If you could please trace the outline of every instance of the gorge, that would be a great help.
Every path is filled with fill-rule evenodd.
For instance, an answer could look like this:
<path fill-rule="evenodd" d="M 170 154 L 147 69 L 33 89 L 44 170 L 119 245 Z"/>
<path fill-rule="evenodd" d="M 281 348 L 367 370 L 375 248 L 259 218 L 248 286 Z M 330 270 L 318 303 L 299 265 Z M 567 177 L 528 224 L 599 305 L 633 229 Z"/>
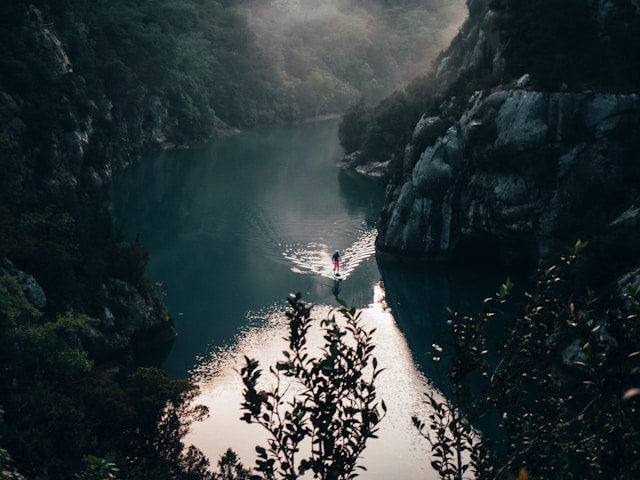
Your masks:
<path fill-rule="evenodd" d="M 185 447 L 178 417 L 189 423 L 204 417 L 193 385 L 154 369 L 139 368 L 141 347 L 174 341 L 180 312 L 169 311 L 162 297 L 162 279 L 148 277 L 149 260 L 144 241 L 114 223 L 108 197 L 115 173 L 167 147 L 177 152 L 239 130 L 293 122 L 346 109 L 338 133 L 349 167 L 381 176 L 387 184 L 376 226 L 375 252 L 387 281 L 390 303 L 410 303 L 420 313 L 440 309 L 447 274 L 426 280 L 414 270 L 442 271 L 479 261 L 490 271 L 540 268 L 543 280 L 522 317 L 509 317 L 517 329 L 504 351 L 521 346 L 517 341 L 535 340 L 509 361 L 522 376 L 503 383 L 517 394 L 556 388 L 552 384 L 521 384 L 549 378 L 538 362 L 563 362 L 585 381 L 572 384 L 582 395 L 544 398 L 565 406 L 567 398 L 590 399 L 578 421 L 557 407 L 547 425 L 585 425 L 568 436 L 586 441 L 585 448 L 534 452 L 521 462 L 533 476 L 553 476 L 544 464 L 556 464 L 581 479 L 575 458 L 593 466 L 590 479 L 637 472 L 637 435 L 630 431 L 637 417 L 637 289 L 640 268 L 638 204 L 640 5 L 637 0 L 531 0 L 466 0 L 469 15 L 448 47 L 443 39 L 462 18 L 449 2 L 392 1 L 340 2 L 273 1 L 278 8 L 306 6 L 305 25 L 283 23 L 267 45 L 259 44 L 279 16 L 242 14 L 261 2 L 172 0 L 89 4 L 79 0 L 20 0 L 6 4 L 0 22 L 0 335 L 3 345 L 1 462 L 32 477 L 62 479 L 100 469 L 105 479 L 120 467 L 126 478 L 160 478 L 171 470 L 177 478 L 206 478 L 207 458 Z M 367 104 L 390 93 L 402 49 L 413 51 L 421 75 L 377 104 Z M 526 454 L 528 438 L 515 431 L 537 416 L 513 407 L 502 419 L 524 446 L 507 454 L 510 469 Z M 328 46 L 307 35 L 324 25 L 333 32 Z M 573 278 L 564 272 L 578 250 L 582 259 Z M 431 73 L 420 64 L 436 56 L 434 48 L 443 48 Z M 420 24 L 443 26 L 434 40 Z M 369 5 L 384 21 L 366 21 Z M 541 444 L 559 439 L 540 429 Z M 416 295 L 404 280 L 427 286 Z M 198 225 L 215 234 L 215 219 Z M 286 56 L 275 47 L 282 43 L 292 48 Z M 463 317 L 462 331 L 474 318 Z M 390 34 L 388 43 L 373 34 Z"/>

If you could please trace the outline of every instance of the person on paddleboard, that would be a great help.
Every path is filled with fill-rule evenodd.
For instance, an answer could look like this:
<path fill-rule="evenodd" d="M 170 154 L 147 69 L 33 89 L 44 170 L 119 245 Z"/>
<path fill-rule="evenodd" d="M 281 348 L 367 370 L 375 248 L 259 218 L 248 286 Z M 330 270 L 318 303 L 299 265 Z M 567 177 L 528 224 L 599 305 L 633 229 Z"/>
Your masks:
<path fill-rule="evenodd" d="M 334 273 L 335 273 L 339 272 L 340 268 L 340 262 L 341 258 L 339 253 L 337 250 L 332 257 L 334 269 Z"/>

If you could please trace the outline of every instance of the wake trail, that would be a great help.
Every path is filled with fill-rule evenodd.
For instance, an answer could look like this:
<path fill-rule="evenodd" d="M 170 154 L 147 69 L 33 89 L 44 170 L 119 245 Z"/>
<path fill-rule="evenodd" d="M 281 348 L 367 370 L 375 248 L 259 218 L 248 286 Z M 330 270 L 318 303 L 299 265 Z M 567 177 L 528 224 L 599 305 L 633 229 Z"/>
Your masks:
<path fill-rule="evenodd" d="M 334 250 L 330 250 L 326 244 L 319 242 L 312 242 L 304 246 L 296 245 L 284 245 L 283 257 L 293 264 L 291 270 L 300 274 L 313 274 L 331 278 L 333 269 L 332 257 Z M 376 228 L 363 232 L 354 243 L 342 251 L 341 272 L 344 279 L 355 270 L 362 262 L 375 255 L 375 241 L 377 234 Z"/>

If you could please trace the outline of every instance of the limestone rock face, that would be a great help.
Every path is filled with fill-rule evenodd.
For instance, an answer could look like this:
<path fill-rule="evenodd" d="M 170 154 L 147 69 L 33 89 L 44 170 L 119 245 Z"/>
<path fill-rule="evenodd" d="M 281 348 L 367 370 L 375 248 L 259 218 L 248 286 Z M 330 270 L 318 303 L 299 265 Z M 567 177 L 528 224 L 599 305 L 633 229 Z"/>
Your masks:
<path fill-rule="evenodd" d="M 128 319 L 128 324 L 130 324 L 133 331 L 144 330 L 154 328 L 157 324 L 157 316 L 153 308 L 131 284 L 115 278 L 108 279 L 106 287 L 110 302 L 113 306 L 112 311 L 126 312 Z"/>
<path fill-rule="evenodd" d="M 377 245 L 379 253 L 430 261 L 469 257 L 534 264 L 560 246 L 577 240 L 592 218 L 604 226 L 630 207 L 622 192 L 635 192 L 638 178 L 637 160 L 640 105 L 637 93 L 607 93 L 600 85 L 573 80 L 571 88 L 561 79 L 557 85 L 535 90 L 541 83 L 532 72 L 514 71 L 509 54 L 509 38 L 501 38 L 500 21 L 504 13 L 492 11 L 490 0 L 467 0 L 469 17 L 436 66 L 434 77 L 443 86 L 476 84 L 482 89 L 466 99 L 453 96 L 444 99 L 435 117 L 433 109 L 418 122 L 405 151 L 400 178 L 395 177 L 387 188 L 385 205 L 380 219 Z M 622 39 L 631 39 L 640 22 L 640 3 L 635 0 L 620 2 L 598 0 L 584 5 L 595 26 L 596 41 L 604 48 L 620 49 Z M 518 70 L 526 69 L 526 59 L 518 58 Z M 491 87 L 482 86 L 488 76 Z"/>
<path fill-rule="evenodd" d="M 43 21 L 43 17 L 41 11 L 33 5 L 30 5 L 27 12 L 26 25 L 35 35 L 40 47 L 47 52 L 49 57 L 53 59 L 55 67 L 57 73 L 61 75 L 72 71 L 72 65 L 66 53 L 58 36 L 51 30 L 50 26 Z"/>
<path fill-rule="evenodd" d="M 15 268 L 12 262 L 6 258 L 2 258 L 0 261 L 0 275 L 7 274 L 16 277 L 17 281 L 23 286 L 24 294 L 29 303 L 39 310 L 43 310 L 47 304 L 47 297 L 42 287 L 33 276 Z"/>
<path fill-rule="evenodd" d="M 626 183 L 625 166 L 635 154 L 630 148 L 629 138 L 640 123 L 640 98 L 636 95 L 547 92 L 536 92 L 514 89 L 485 94 L 478 92 L 469 99 L 468 107 L 447 132 L 422 152 L 411 170 L 399 184 L 388 186 L 386 202 L 379 229 L 378 246 L 381 251 L 398 251 L 427 260 L 443 260 L 464 252 L 482 251 L 497 253 L 506 261 L 533 261 L 544 256 L 556 240 L 573 227 L 575 212 L 585 212 L 591 204 L 613 202 L 619 189 Z"/>
<path fill-rule="evenodd" d="M 172 341 L 176 334 L 166 308 L 163 304 L 148 302 L 131 284 L 118 279 L 109 279 L 104 287 L 110 307 L 105 307 L 104 312 L 99 319 L 99 324 L 86 327 L 77 339 L 78 346 L 86 350 L 92 359 L 101 360 L 110 359 L 116 356 L 130 352 L 134 346 L 139 350 L 143 348 L 157 348 Z M 38 310 L 43 311 L 47 305 L 46 293 L 35 277 L 15 267 L 9 259 L 0 257 L 0 275 L 8 274 L 16 278 L 23 289 L 22 295 Z"/>
<path fill-rule="evenodd" d="M 45 155 L 34 151 L 23 160 L 27 168 L 27 178 L 33 186 L 51 193 L 70 192 L 93 195 L 100 195 L 109 185 L 112 179 L 111 174 L 115 167 L 128 164 L 130 160 L 126 156 L 173 145 L 171 139 L 176 131 L 176 119 L 169 116 L 168 100 L 141 89 L 139 101 L 129 105 L 118 105 L 116 109 L 110 98 L 94 98 L 96 110 L 83 119 L 74 111 L 72 98 L 60 97 L 59 117 L 55 120 L 66 127 L 51 139 L 50 151 Z M 43 14 L 37 7 L 30 5 L 26 13 L 25 27 L 33 36 L 38 46 L 50 61 L 52 71 L 61 78 L 74 72 L 72 62 L 55 30 L 55 24 L 44 21 Z M 89 165 L 87 154 L 91 145 L 97 152 L 103 148 L 102 141 L 93 137 L 95 120 L 108 121 L 127 145 L 126 153 L 110 156 L 101 163 Z M 22 117 L 22 99 L 13 96 L 6 92 L 0 92 L 0 102 L 16 116 L 3 128 L 17 138 L 27 130 Z M 91 43 L 91 29 L 85 24 L 80 24 L 75 27 L 81 40 Z M 40 168 L 34 167 L 37 162 Z"/>

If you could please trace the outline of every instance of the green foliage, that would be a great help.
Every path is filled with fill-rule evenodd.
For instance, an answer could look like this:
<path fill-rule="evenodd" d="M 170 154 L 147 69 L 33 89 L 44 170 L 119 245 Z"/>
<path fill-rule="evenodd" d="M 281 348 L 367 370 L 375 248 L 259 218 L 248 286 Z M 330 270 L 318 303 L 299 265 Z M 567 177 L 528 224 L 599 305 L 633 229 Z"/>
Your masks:
<path fill-rule="evenodd" d="M 23 363 L 19 368 L 22 373 L 31 376 L 48 376 L 54 373 L 62 379 L 87 371 L 91 368 L 91 363 L 88 358 L 86 352 L 78 347 L 75 337 L 87 326 L 97 323 L 97 321 L 85 315 L 76 316 L 70 313 L 58 315 L 55 321 L 41 324 L 29 324 L 17 329 L 13 335 L 14 348 L 21 353 Z"/>
<path fill-rule="evenodd" d="M 171 0 L 132 2 L 121 0 L 94 2 L 90 8 L 81 0 L 70 0 L 61 4 L 42 0 L 38 3 L 47 21 L 52 21 L 73 63 L 74 72 L 62 80 L 64 92 L 71 98 L 80 119 L 95 110 L 103 95 L 115 103 L 114 113 L 126 119 L 141 112 L 151 94 L 170 100 L 169 113 L 176 121 L 176 139 L 180 141 L 209 137 L 215 115 L 232 125 L 247 126 L 292 120 L 342 111 L 346 104 L 361 95 L 375 100 L 412 76 L 417 65 L 427 64 L 444 44 L 449 33 L 446 28 L 459 14 L 458 9 L 442 3 L 403 3 L 384 10 L 374 3 L 360 6 L 343 4 L 267 5 L 263 2 Z M 24 78 L 23 85 L 34 85 L 34 72 L 47 72 L 47 58 L 33 54 L 39 49 L 20 48 L 30 36 L 24 31 L 22 39 L 9 44 L 4 65 Z M 55 107 L 38 120 L 46 133 L 57 124 Z M 430 47 L 423 49 L 407 49 L 408 37 Z M 39 104 L 49 106 L 48 97 L 45 93 Z M 20 70 L 19 58 L 27 58 L 26 66 Z M 49 77 L 48 82 L 55 86 L 59 80 Z"/>
<path fill-rule="evenodd" d="M 21 180 L 22 166 L 20 162 L 19 149 L 19 145 L 14 138 L 10 136 L 5 132 L 0 131 L 0 168 L 4 174 L 0 178 L 0 204 L 5 208 L 21 203 L 25 194 L 24 187 Z"/>
<path fill-rule="evenodd" d="M 440 399 L 433 391 L 425 394 L 427 398 L 426 403 L 431 406 L 432 412 L 429 416 L 428 423 L 425 423 L 416 416 L 412 417 L 413 423 L 421 435 L 429 441 L 431 448 L 431 465 L 438 472 L 443 480 L 462 480 L 471 467 L 466 457 L 479 447 L 479 442 L 470 424 L 464 417 L 452 401 L 447 398 Z"/>
<path fill-rule="evenodd" d="M 360 101 L 354 104 L 343 114 L 339 128 L 338 135 L 340 143 L 344 151 L 348 153 L 354 152 L 360 149 L 365 142 L 366 130 L 371 114 L 371 109 L 367 107 L 362 98 Z"/>
<path fill-rule="evenodd" d="M 3 275 L 0 279 L 0 317 L 3 321 L 0 325 L 0 338 L 6 345 L 2 356 L 4 360 L 5 374 L 12 375 L 18 372 L 30 378 L 37 377 L 46 377 L 53 374 L 61 378 L 70 377 L 89 370 L 91 365 L 85 352 L 78 347 L 76 336 L 88 325 L 95 323 L 95 320 L 84 315 L 74 315 L 70 313 L 58 315 L 55 321 L 36 323 L 41 314 L 30 304 L 24 295 L 23 288 L 13 276 Z"/>
<path fill-rule="evenodd" d="M 18 322 L 28 322 L 36 319 L 40 317 L 41 313 L 31 305 L 24 294 L 24 287 L 20 285 L 16 278 L 7 274 L 5 274 L 0 277 L 0 338 L 10 333 L 16 326 Z"/>
<path fill-rule="evenodd" d="M 206 408 L 193 402 L 199 390 L 192 384 L 183 380 L 169 380 L 165 374 L 153 369 L 138 369 L 120 379 L 108 376 L 90 362 L 78 339 L 78 335 L 96 320 L 69 312 L 57 315 L 55 321 L 49 321 L 29 304 L 21 286 L 13 276 L 3 275 L 0 279 L 0 340 L 3 346 L 0 355 L 0 405 L 4 406 L 8 420 L 2 426 L 2 447 L 0 453 L 4 478 L 21 478 L 17 472 L 25 472 L 29 478 L 68 479 L 77 471 L 76 479 L 114 479 L 119 470 L 126 479 L 163 478 L 169 471 L 175 479 L 210 479 L 208 460 L 194 448 L 187 449 L 182 442 L 190 423 L 202 419 L 207 413 Z"/>
<path fill-rule="evenodd" d="M 282 478 L 295 479 L 309 471 L 313 472 L 314 477 L 326 479 L 350 479 L 356 477 L 356 463 L 369 438 L 373 438 L 386 409 L 384 402 L 377 399 L 374 383 L 381 370 L 372 354 L 374 348 L 371 337 L 374 331 L 365 331 L 359 311 L 343 307 L 321 322 L 325 342 L 318 356 L 314 356 L 307 345 L 307 335 L 312 325 L 311 308 L 302 301 L 299 293 L 288 298 L 291 309 L 286 312 L 289 323 L 288 341 L 290 350 L 283 352 L 285 358 L 269 369 L 275 380 L 275 385 L 262 390 L 258 384 L 262 373 L 256 360 L 246 358 L 246 364 L 241 371 L 244 387 L 243 420 L 249 423 L 258 423 L 271 434 L 268 447 L 256 446 L 258 478 L 272 478 L 276 475 Z M 310 452 L 306 454 L 299 452 L 306 442 L 310 442 Z"/>
<path fill-rule="evenodd" d="M 136 370 L 121 383 L 92 370 L 74 380 L 52 373 L 46 378 L 18 381 L 12 389 L 12 397 L 2 392 L 11 420 L 7 424 L 6 444 L 17 464 L 33 478 L 41 471 L 47 471 L 48 479 L 66 479 L 78 471 L 76 478 L 85 479 L 125 478 L 130 479 L 170 478 L 195 480 L 211 478 L 208 461 L 195 447 L 186 448 L 183 439 L 191 421 L 196 421 L 206 414 L 206 408 L 192 403 L 197 390 L 186 382 L 170 380 L 161 372 L 150 370 Z"/>
<path fill-rule="evenodd" d="M 419 117 L 408 102 L 405 94 L 397 92 L 377 105 L 371 115 L 371 120 L 367 127 L 367 132 L 363 147 L 363 154 L 369 161 L 384 161 L 394 156 L 401 157 L 405 146 L 409 141 L 411 130 Z"/>
<path fill-rule="evenodd" d="M 207 470 L 209 463 L 198 450 L 192 448 L 186 449 L 182 441 L 192 422 L 202 420 L 208 413 L 207 407 L 192 402 L 200 391 L 195 385 L 185 380 L 171 380 L 162 372 L 156 369 L 139 368 L 128 377 L 123 387 L 129 400 L 129 404 L 134 410 L 133 422 L 125 429 L 124 436 L 126 440 L 127 450 L 123 461 L 127 462 L 126 469 L 131 478 L 151 478 L 169 475 L 179 478 L 208 478 Z"/>
<path fill-rule="evenodd" d="M 294 102 L 296 110 L 304 117 L 344 111 L 344 107 L 360 97 L 370 103 L 378 101 L 406 83 L 432 61 L 451 35 L 448 27 L 461 17 L 460 5 L 453 2 L 383 2 L 374 0 L 369 2 L 271 2 L 267 5 L 257 1 L 246 2 L 244 12 L 248 19 L 251 30 L 259 40 L 256 46 L 273 67 L 276 79 L 292 96 L 281 100 Z M 411 45 L 422 45 L 418 49 Z"/>
<path fill-rule="evenodd" d="M 346 153 L 361 151 L 363 162 L 383 161 L 402 157 L 404 148 L 409 143 L 413 143 L 415 156 L 412 160 L 414 164 L 426 147 L 433 144 L 438 137 L 444 133 L 460 114 L 463 109 L 458 98 L 466 98 L 466 91 L 459 97 L 453 87 L 447 87 L 437 80 L 434 75 L 432 74 L 415 78 L 403 92 L 396 91 L 373 108 L 366 106 L 362 100 L 352 105 L 343 115 L 339 130 L 339 142 Z M 423 129 L 417 138 L 412 138 L 413 129 L 422 115 L 440 118 L 428 128 Z M 444 98 L 450 98 L 450 102 L 444 102 Z M 449 105 L 444 111 L 442 105 Z"/>
<path fill-rule="evenodd" d="M 437 458 L 448 459 L 469 447 L 469 443 L 457 444 L 453 440 L 461 436 L 460 423 L 452 404 L 482 430 L 465 467 L 473 469 L 481 478 L 494 478 L 516 472 L 536 478 L 589 479 L 611 478 L 626 479 L 636 478 L 640 469 L 637 452 L 640 447 L 640 424 L 638 420 L 638 368 L 636 359 L 640 353 L 640 332 L 637 320 L 640 310 L 639 288 L 632 288 L 622 303 L 614 302 L 604 306 L 590 289 L 583 298 L 573 293 L 571 277 L 574 266 L 587 243 L 578 242 L 572 250 L 555 265 L 541 271 L 533 293 L 529 294 L 516 317 L 504 323 L 509 327 L 494 353 L 488 342 L 489 329 L 504 312 L 500 309 L 511 286 L 508 281 L 494 298 L 488 298 L 478 316 L 451 315 L 453 358 L 449 372 L 451 401 L 439 402 L 430 423 L 437 429 L 445 429 L 448 433 L 440 443 L 445 449 L 436 450 Z M 576 348 L 570 366 L 559 362 L 567 347 Z M 462 478 L 458 476 L 450 477 L 450 462 L 439 463 L 441 478 Z"/>
<path fill-rule="evenodd" d="M 0 479 L 5 480 L 25 480 L 25 477 L 20 474 L 14 467 L 14 462 L 9 452 L 5 449 L 0 447 Z M 4 430 L 5 427 L 4 422 L 4 411 L 0 406 L 0 429 Z"/>

